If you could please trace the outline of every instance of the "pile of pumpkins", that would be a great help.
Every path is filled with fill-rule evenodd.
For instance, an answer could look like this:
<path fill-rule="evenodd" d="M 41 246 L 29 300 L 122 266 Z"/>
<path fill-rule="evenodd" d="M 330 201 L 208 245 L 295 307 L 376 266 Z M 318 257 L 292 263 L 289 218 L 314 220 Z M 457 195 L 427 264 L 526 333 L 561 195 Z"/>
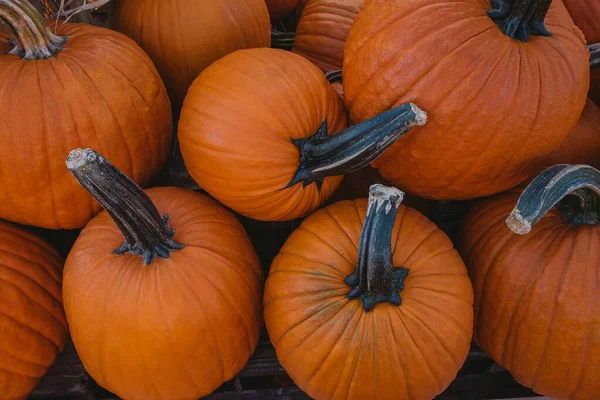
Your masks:
<path fill-rule="evenodd" d="M 594 399 L 600 391 L 600 171 L 600 96 L 600 75 L 589 67 L 599 65 L 600 3 L 595 0 L 431 0 L 117 0 L 117 30 L 47 20 L 26 0 L 0 0 L 0 335 L 0 400 L 26 399 L 70 337 L 87 371 L 100 385 L 124 399 L 195 399 L 210 393 L 240 372 L 254 351 L 264 322 L 282 365 L 300 388 L 316 399 L 432 399 L 449 385 L 466 359 L 472 338 L 522 384 L 556 399 Z M 405 192 L 378 184 L 324 208 L 346 175 L 372 164 L 386 181 L 413 196 L 434 200 L 480 199 L 464 220 L 457 251 L 450 239 L 420 212 L 401 204 Z M 273 260 L 266 282 L 253 245 L 236 215 L 263 221 L 304 219 Z M 205 194 L 174 187 L 149 187 L 168 161 L 173 141 L 173 117 L 185 166 Z M 292 52 L 270 48 L 270 22 L 295 12 L 301 15 Z M 54 229 L 83 229 L 66 259 L 23 225 Z"/>

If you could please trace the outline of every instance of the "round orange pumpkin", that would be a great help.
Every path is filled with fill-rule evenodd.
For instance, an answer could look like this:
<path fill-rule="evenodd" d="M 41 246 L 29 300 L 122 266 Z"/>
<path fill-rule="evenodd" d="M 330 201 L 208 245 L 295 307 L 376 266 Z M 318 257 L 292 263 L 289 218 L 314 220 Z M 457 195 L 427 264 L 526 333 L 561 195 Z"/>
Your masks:
<path fill-rule="evenodd" d="M 83 229 L 65 263 L 63 292 L 65 308 L 73 341 L 85 368 L 99 384 L 124 399 L 195 399 L 208 394 L 236 375 L 244 366 L 257 345 L 262 324 L 261 294 L 263 279 L 257 256 L 244 229 L 232 214 L 207 196 L 177 188 L 154 188 L 144 192 L 97 153 L 89 150 L 74 150 L 66 163 L 79 182 L 95 196 L 108 212 L 101 212 Z"/>
<path fill-rule="evenodd" d="M 213 62 L 230 53 L 240 49 L 270 46 L 270 29 L 269 16 L 264 0 L 138 0 L 117 1 L 116 20 L 116 29 L 132 38 L 146 51 L 157 67 L 164 81 L 174 105 L 181 105 L 189 87 L 199 74 Z"/>
<path fill-rule="evenodd" d="M 363 400 L 368 399 L 398 399 L 429 400 L 447 387 L 463 364 L 470 348 L 473 318 L 473 293 L 465 266 L 447 236 L 417 211 L 400 205 L 403 193 L 396 189 L 375 185 L 371 189 L 368 204 L 366 199 L 340 202 L 312 214 L 291 235 L 272 264 L 264 294 L 265 322 L 279 361 L 299 387 L 315 399 Z"/>
<path fill-rule="evenodd" d="M 562 0 L 574 22 L 583 32 L 588 43 L 600 43 L 600 3 L 596 0 Z"/>
<path fill-rule="evenodd" d="M 164 86 L 150 59 L 133 41 L 117 32 L 84 24 L 58 24 L 56 37 L 40 15 L 26 0 L 0 2 L 0 20 L 17 44 L 9 55 L 2 52 L 10 48 L 0 39 L 0 126 L 0 218 L 20 223 L 53 229 L 82 227 L 101 208 L 68 175 L 63 163 L 70 150 L 81 145 L 98 147 L 138 183 L 146 186 L 165 163 L 170 151 L 172 136 L 172 119 L 169 100 Z"/>
<path fill-rule="evenodd" d="M 600 271 L 600 223 L 598 209 L 600 190 L 600 172 L 588 166 L 571 166 L 562 164 L 550 168 L 537 177 L 521 195 L 516 191 L 499 195 L 481 203 L 471 210 L 464 221 L 460 248 L 474 285 L 475 299 L 475 339 L 485 352 L 509 371 L 522 384 L 541 394 L 557 399 L 584 400 L 597 398 L 600 388 L 600 290 L 597 282 Z M 571 192 L 581 198 L 554 208 L 555 203 Z"/>
<path fill-rule="evenodd" d="M 350 30 L 356 16 L 364 4 L 364 0 L 311 0 L 304 9 L 297 27 L 292 51 L 303 56 L 312 62 L 325 72 L 342 69 L 343 64 L 344 46 Z"/>
<path fill-rule="evenodd" d="M 466 199 L 493 194 L 515 186 L 539 171 L 540 166 L 574 127 L 585 104 L 589 83 L 589 56 L 583 36 L 573 22 L 561 1 L 541 0 L 493 0 L 496 10 L 491 10 L 489 0 L 468 0 L 457 2 L 441 0 L 410 0 L 400 1 L 372 0 L 367 3 L 357 17 L 347 40 L 343 69 L 345 102 L 352 122 L 361 121 L 401 103 L 415 102 L 432 116 L 427 126 L 416 130 L 395 145 L 374 163 L 384 177 L 409 192 L 424 197 L 440 199 Z M 553 36 L 546 37 L 547 29 Z"/>
<path fill-rule="evenodd" d="M 276 20 L 289 14 L 300 4 L 300 0 L 265 0 L 267 8 L 269 12 L 271 19 Z"/>
<path fill-rule="evenodd" d="M 405 105 L 331 136 L 346 127 L 346 117 L 341 100 L 320 70 L 301 56 L 281 50 L 271 49 L 249 49 L 233 53 L 216 62 L 204 71 L 193 84 L 185 101 L 179 123 L 178 136 L 182 155 L 189 173 L 200 186 L 220 202 L 241 214 L 259 220 L 278 221 L 294 219 L 307 215 L 330 197 L 341 181 L 342 175 L 367 165 L 414 125 L 425 123 L 426 115 L 413 105 Z"/>
<path fill-rule="evenodd" d="M 62 304 L 61 288 L 63 260 L 56 250 L 36 236 L 0 220 L 0 399 L 15 400 L 25 399 L 54 362 L 58 354 L 63 348 L 68 336 L 68 328 Z"/>
<path fill-rule="evenodd" d="M 600 108 L 588 99 L 583 112 L 576 126 L 559 147 L 553 153 L 550 161 L 551 165 L 564 163 L 565 164 L 586 164 L 600 169 Z"/>

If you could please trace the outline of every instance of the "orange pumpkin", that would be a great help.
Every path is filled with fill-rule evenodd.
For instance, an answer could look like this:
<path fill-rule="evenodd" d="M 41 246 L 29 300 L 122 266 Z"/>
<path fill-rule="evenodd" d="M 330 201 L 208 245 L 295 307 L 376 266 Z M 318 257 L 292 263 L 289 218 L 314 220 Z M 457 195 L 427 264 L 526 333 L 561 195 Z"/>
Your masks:
<path fill-rule="evenodd" d="M 213 62 L 234 51 L 252 47 L 270 47 L 270 30 L 269 17 L 264 0 L 198 0 L 194 1 L 180 0 L 127 0 L 117 2 L 116 19 L 116 29 L 132 38 L 146 51 L 157 67 L 164 81 L 174 105 L 181 105 L 189 87 L 199 74 Z"/>
<path fill-rule="evenodd" d="M 600 169 L 600 109 L 589 98 L 579 121 L 573 130 L 558 148 L 553 152 L 550 162 L 551 165 L 564 163 L 565 164 L 587 164 Z"/>
<path fill-rule="evenodd" d="M 496 196 L 479 204 L 469 213 L 464 221 L 460 248 L 474 285 L 475 299 L 475 339 L 485 352 L 507 369 L 522 384 L 541 394 L 558 399 L 596 399 L 600 390 L 600 288 L 597 283 L 600 270 L 600 221 L 597 207 L 600 194 L 600 172 L 588 166 L 571 166 L 562 164 L 552 167 L 538 176 L 520 196 L 516 191 Z M 557 207 L 553 206 L 569 193 L 580 196 L 579 200 Z"/>
<path fill-rule="evenodd" d="M 272 20 L 276 20 L 291 13 L 295 8 L 299 6 L 301 0 L 266 0 L 266 5 Z"/>
<path fill-rule="evenodd" d="M 352 25 L 356 16 L 364 4 L 364 0 L 311 0 L 304 9 L 296 30 L 293 52 L 301 55 L 311 61 L 325 72 L 342 69 L 345 43 Z"/>
<path fill-rule="evenodd" d="M 68 328 L 62 304 L 61 287 L 63 260 L 56 250 L 36 236 L 0 220 L 0 399 L 13 400 L 25 399 L 55 360 L 58 354 L 63 348 L 68 336 Z"/>
<path fill-rule="evenodd" d="M 588 43 L 596 43 L 600 42 L 600 3 L 596 0 L 562 0 L 574 22 L 583 32 Z"/>
<path fill-rule="evenodd" d="M 447 236 L 417 211 L 400 205 L 403 193 L 396 189 L 373 185 L 368 203 L 365 199 L 340 202 L 312 214 L 290 236 L 271 266 L 263 300 L 266 326 L 280 362 L 298 386 L 314 399 L 401 399 L 428 400 L 444 390 L 452 381 L 466 358 L 470 347 L 473 318 L 473 294 L 465 266 Z"/>
<path fill-rule="evenodd" d="M 169 100 L 164 86 L 151 61 L 133 41 L 114 31 L 83 24 L 58 24 L 56 37 L 40 15 L 26 0 L 0 1 L 0 24 L 6 28 L 17 45 L 8 55 L 3 52 L 9 49 L 5 41 L 0 40 L 0 95 L 0 200 L 0 218 L 25 224 L 54 229 L 82 227 L 101 207 L 69 177 L 63 162 L 70 150 L 81 145 L 98 147 L 138 183 L 146 186 L 165 163 L 170 151 L 172 136 L 172 119 Z"/>
<path fill-rule="evenodd" d="M 342 102 L 319 69 L 302 57 L 286 51 L 273 49 L 250 49 L 236 52 L 221 59 L 205 70 L 193 84 L 185 101 L 179 123 L 178 137 L 184 161 L 189 173 L 200 186 L 220 202 L 241 214 L 259 220 L 278 221 L 294 219 L 307 215 L 330 197 L 339 184 L 343 175 L 365 166 L 414 125 L 425 123 L 426 115 L 414 105 L 405 105 L 331 136 L 346 127 L 346 118 Z"/>
<path fill-rule="evenodd" d="M 490 11 L 489 0 L 468 0 L 457 2 L 438 0 L 410 0 L 400 1 L 372 0 L 365 5 L 355 21 L 346 44 L 343 73 L 345 102 L 352 122 L 361 121 L 404 102 L 415 102 L 432 116 L 426 127 L 416 130 L 395 145 L 374 163 L 384 177 L 409 192 L 424 197 L 440 199 L 465 199 L 489 195 L 513 187 L 538 172 L 541 165 L 574 127 L 584 106 L 589 83 L 589 56 L 583 36 L 573 22 L 561 1 L 541 0 L 494 0 L 497 9 Z M 546 26 L 552 35 L 546 38 Z"/>
<path fill-rule="evenodd" d="M 100 385 L 126 399 L 195 399 L 209 393 L 239 373 L 255 349 L 262 324 L 261 309 L 262 272 L 252 245 L 242 226 L 233 215 L 207 196 L 177 188 L 154 188 L 144 192 L 97 153 L 89 150 L 73 150 L 66 164 L 81 184 L 95 196 L 108 212 L 101 212 L 82 231 L 66 261 L 63 292 L 65 308 L 73 341 L 85 368 Z"/>

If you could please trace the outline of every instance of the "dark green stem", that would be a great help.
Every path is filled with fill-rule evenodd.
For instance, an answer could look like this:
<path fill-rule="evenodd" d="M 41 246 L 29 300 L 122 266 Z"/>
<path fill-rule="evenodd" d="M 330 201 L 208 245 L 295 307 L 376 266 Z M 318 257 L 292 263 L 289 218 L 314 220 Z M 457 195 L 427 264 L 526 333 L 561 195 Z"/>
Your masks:
<path fill-rule="evenodd" d="M 299 167 L 294 177 L 286 187 L 291 187 L 301 181 L 305 187 L 314 181 L 319 189 L 327 176 L 335 176 L 347 174 L 367 166 L 384 152 L 390 146 L 403 136 L 415 125 L 422 126 L 427 122 L 427 115 L 414 104 L 408 103 L 385 112 L 333 135 L 328 136 L 327 121 L 325 120 L 317 132 L 313 136 L 303 139 L 291 139 L 298 148 L 300 154 Z"/>
<path fill-rule="evenodd" d="M 327 79 L 330 83 L 337 83 L 335 82 L 343 83 L 342 72 L 342 70 L 334 70 L 327 72 L 325 75 Z"/>
<path fill-rule="evenodd" d="M 518 39 L 524 42 L 528 42 L 528 35 L 552 36 L 545 26 L 544 21 L 552 0 L 491 0 L 493 10 L 488 12 L 489 16 L 504 33 L 510 37 Z"/>
<path fill-rule="evenodd" d="M 362 301 L 364 310 L 368 312 L 374 308 L 377 303 L 386 302 L 396 305 L 401 305 L 401 298 L 399 293 L 404 287 L 403 279 L 410 273 L 408 269 L 401 267 L 396 268 L 393 264 L 392 243 L 392 234 L 398 208 L 403 199 L 404 193 L 395 188 L 377 184 L 370 187 L 368 207 L 359 242 L 357 263 L 355 271 L 343 281 L 353 289 L 345 296 L 350 299 L 358 298 Z"/>
<path fill-rule="evenodd" d="M 169 258 L 172 250 L 180 250 L 185 247 L 173 240 L 174 231 L 168 228 L 168 214 L 161 217 L 158 211 L 150 199 L 139 186 L 98 153 L 90 149 L 77 149 L 70 152 L 66 162 L 68 169 L 81 185 L 85 189 L 104 207 L 121 231 L 125 239 L 125 243 L 115 250 L 115 254 L 129 253 L 143 256 L 146 265 L 150 264 L 155 257 Z"/>
<path fill-rule="evenodd" d="M 6 29 L 15 47 L 9 54 L 17 55 L 25 59 L 42 59 L 52 57 L 61 50 L 66 38 L 54 35 L 48 27 L 44 18 L 27 0 L 0 0 L 0 25 Z"/>
<path fill-rule="evenodd" d="M 291 50 L 294 44 L 295 32 L 287 32 L 279 30 L 275 27 L 271 26 L 271 47 L 278 49 L 287 50 L 287 51 Z"/>
<path fill-rule="evenodd" d="M 595 43 L 597 44 L 592 44 L 588 45 L 588 47 L 590 54 L 590 66 L 591 70 L 594 70 L 600 68 L 600 43 Z"/>
<path fill-rule="evenodd" d="M 527 187 L 521 195 L 516 206 L 506 220 L 508 227 L 514 232 L 521 235 L 529 233 L 534 225 L 551 209 L 569 195 L 577 196 L 578 200 L 577 204 L 573 205 L 566 202 L 559 209 L 565 218 L 574 226 L 585 225 L 595 225 L 600 224 L 600 171 L 586 165 L 576 165 L 560 164 L 549 168 L 536 177 Z"/>

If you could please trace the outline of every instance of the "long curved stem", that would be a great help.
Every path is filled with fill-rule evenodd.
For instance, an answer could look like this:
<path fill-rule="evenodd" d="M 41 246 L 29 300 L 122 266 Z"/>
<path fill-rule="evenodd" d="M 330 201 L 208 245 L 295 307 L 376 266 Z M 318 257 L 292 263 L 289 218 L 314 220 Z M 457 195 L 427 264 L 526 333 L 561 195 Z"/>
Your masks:
<path fill-rule="evenodd" d="M 174 232 L 168 228 L 168 215 L 161 216 L 150 199 L 139 186 L 93 149 L 77 149 L 70 152 L 66 162 L 67 167 L 71 173 L 81 185 L 85 189 L 104 207 L 121 231 L 125 239 L 125 243 L 113 252 L 117 254 L 129 253 L 143 256 L 146 265 L 150 264 L 155 257 L 169 258 L 171 251 L 185 248 L 173 240 Z"/>
<path fill-rule="evenodd" d="M 368 312 L 374 308 L 377 303 L 386 302 L 397 305 L 401 305 L 401 298 L 399 293 L 404 287 L 403 280 L 410 273 L 408 269 L 402 267 L 394 268 L 393 263 L 392 245 L 391 243 L 394 223 L 396 218 L 397 210 L 404 197 L 404 193 L 395 188 L 377 184 L 370 187 L 368 208 L 360 238 L 356 271 L 343 281 L 353 289 L 345 296 L 350 299 L 358 298 L 362 301 L 364 310 Z"/>
<path fill-rule="evenodd" d="M 559 164 L 545 170 L 532 181 L 522 193 L 517 204 L 506 220 L 508 227 L 515 233 L 522 235 L 529 233 L 534 225 L 552 208 L 569 195 L 573 195 L 579 197 L 579 206 L 577 210 L 569 209 L 566 215 L 570 223 L 576 226 L 581 225 L 595 225 L 600 223 L 600 171 L 586 165 L 577 165 Z"/>
<path fill-rule="evenodd" d="M 528 42 L 528 35 L 552 36 L 545 26 L 544 21 L 552 0 L 492 0 L 492 10 L 487 13 L 505 34 L 512 38 L 518 39 L 524 42 Z"/>
<path fill-rule="evenodd" d="M 15 47 L 10 53 L 21 57 L 25 59 L 42 59 L 52 57 L 61 50 L 66 38 L 54 35 L 46 25 L 44 17 L 26 0 L 0 0 L 0 26 L 4 27 L 7 31 L 15 45 Z"/>
<path fill-rule="evenodd" d="M 305 186 L 315 182 L 319 189 L 327 176 L 343 175 L 365 167 L 373 161 L 414 126 L 423 126 L 427 120 L 427 114 L 412 103 L 408 103 L 385 112 L 336 134 L 327 136 L 327 121 L 325 120 L 316 134 L 308 138 L 302 139 L 292 139 L 293 143 L 298 147 L 300 155 L 300 165 L 295 175 L 286 187 L 290 187 L 300 182 Z"/>
<path fill-rule="evenodd" d="M 591 70 L 594 70 L 600 68 L 600 43 L 596 43 L 594 44 L 587 45 L 590 53 L 590 66 Z"/>

